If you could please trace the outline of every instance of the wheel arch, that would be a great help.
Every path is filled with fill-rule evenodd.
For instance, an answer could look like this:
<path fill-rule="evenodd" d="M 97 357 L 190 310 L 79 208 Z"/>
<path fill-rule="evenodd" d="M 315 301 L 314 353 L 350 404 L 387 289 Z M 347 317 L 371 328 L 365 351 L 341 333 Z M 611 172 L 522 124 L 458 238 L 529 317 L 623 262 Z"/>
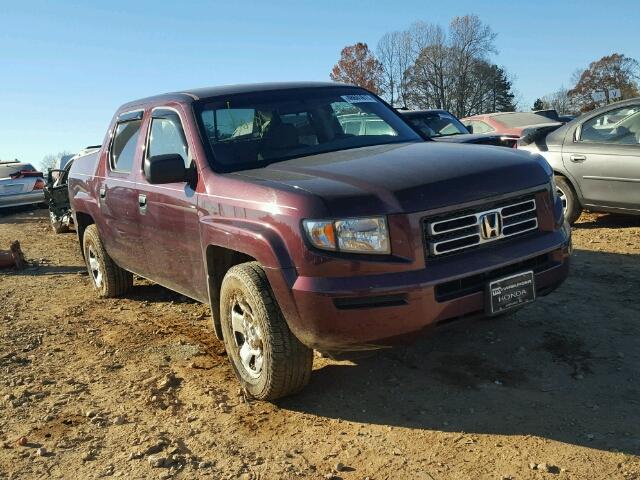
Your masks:
<path fill-rule="evenodd" d="M 278 233 L 268 224 L 236 220 L 231 221 L 219 222 L 202 222 L 201 236 L 203 244 L 203 252 L 207 275 L 207 287 L 214 330 L 217 337 L 222 340 L 223 335 L 220 320 L 220 290 L 224 276 L 229 269 L 235 265 L 256 260 L 266 271 L 271 281 L 273 270 L 292 267 L 293 263 L 283 240 Z M 276 290 L 272 281 L 271 285 L 278 300 L 282 297 Z"/>
<path fill-rule="evenodd" d="M 76 226 L 76 230 L 79 242 L 79 247 L 84 260 L 84 255 L 83 240 L 85 231 L 88 226 L 95 223 L 94 219 L 90 214 L 83 212 L 74 211 L 74 222 Z"/>

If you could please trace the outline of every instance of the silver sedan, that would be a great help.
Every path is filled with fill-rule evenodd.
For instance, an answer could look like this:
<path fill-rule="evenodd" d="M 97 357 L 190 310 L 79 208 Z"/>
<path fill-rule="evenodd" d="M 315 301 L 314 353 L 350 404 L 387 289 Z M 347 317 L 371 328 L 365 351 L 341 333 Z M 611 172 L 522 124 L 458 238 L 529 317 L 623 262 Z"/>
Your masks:
<path fill-rule="evenodd" d="M 41 173 L 36 170 L 31 164 L 12 161 L 14 162 L 0 162 L 0 208 L 42 203 L 45 201 L 44 194 L 44 189 L 45 183 Z"/>

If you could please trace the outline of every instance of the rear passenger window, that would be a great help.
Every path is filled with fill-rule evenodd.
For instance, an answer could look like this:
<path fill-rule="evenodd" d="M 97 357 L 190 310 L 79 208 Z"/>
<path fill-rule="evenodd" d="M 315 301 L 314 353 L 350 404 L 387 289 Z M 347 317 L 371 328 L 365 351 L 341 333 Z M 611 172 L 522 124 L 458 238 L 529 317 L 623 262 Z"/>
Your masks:
<path fill-rule="evenodd" d="M 153 114 L 149 141 L 148 154 L 149 157 L 168 154 L 178 154 L 182 157 L 186 167 L 190 167 L 190 162 L 188 154 L 188 147 L 183 128 L 179 116 L 175 112 L 168 110 L 156 110 Z"/>
<path fill-rule="evenodd" d="M 111 165 L 114 170 L 125 172 L 130 172 L 132 168 L 134 160 L 136 147 L 142 121 L 140 120 L 129 121 L 118 123 L 115 134 L 111 150 Z"/>

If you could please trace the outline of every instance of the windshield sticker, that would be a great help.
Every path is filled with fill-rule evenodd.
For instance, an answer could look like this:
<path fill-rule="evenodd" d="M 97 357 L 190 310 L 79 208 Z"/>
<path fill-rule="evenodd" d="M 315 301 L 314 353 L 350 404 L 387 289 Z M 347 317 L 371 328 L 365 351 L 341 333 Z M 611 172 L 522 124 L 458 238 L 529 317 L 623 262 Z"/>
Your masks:
<path fill-rule="evenodd" d="M 370 95 L 362 94 L 358 95 L 344 95 L 340 97 L 347 102 L 352 104 L 359 103 L 377 103 L 376 99 Z"/>

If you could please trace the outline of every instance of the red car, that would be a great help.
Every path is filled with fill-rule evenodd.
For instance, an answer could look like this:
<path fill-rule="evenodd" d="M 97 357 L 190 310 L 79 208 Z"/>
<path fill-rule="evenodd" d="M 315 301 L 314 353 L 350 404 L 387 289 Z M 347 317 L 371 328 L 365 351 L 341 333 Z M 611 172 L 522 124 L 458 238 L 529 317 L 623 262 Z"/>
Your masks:
<path fill-rule="evenodd" d="M 132 272 L 211 306 L 213 331 L 224 343 L 232 366 L 244 389 L 255 398 L 272 400 L 297 391 L 309 381 L 314 349 L 328 353 L 384 348 L 402 338 L 414 338 L 423 330 L 461 317 L 505 314 L 549 293 L 564 281 L 569 271 L 570 234 L 553 181 L 553 172 L 543 157 L 507 148 L 426 142 L 397 113 L 375 95 L 361 88 L 333 83 L 283 83 L 217 87 L 156 96 L 123 105 L 114 116 L 101 149 L 74 161 L 69 176 L 70 202 L 82 250 L 95 291 L 104 298 L 122 295 L 133 286 Z"/>
<path fill-rule="evenodd" d="M 470 132 L 475 134 L 494 133 L 505 135 L 513 135 L 519 137 L 524 135 L 525 130 L 553 127 L 560 127 L 562 123 L 532 112 L 500 112 L 478 115 L 462 118 L 461 121 Z"/>

